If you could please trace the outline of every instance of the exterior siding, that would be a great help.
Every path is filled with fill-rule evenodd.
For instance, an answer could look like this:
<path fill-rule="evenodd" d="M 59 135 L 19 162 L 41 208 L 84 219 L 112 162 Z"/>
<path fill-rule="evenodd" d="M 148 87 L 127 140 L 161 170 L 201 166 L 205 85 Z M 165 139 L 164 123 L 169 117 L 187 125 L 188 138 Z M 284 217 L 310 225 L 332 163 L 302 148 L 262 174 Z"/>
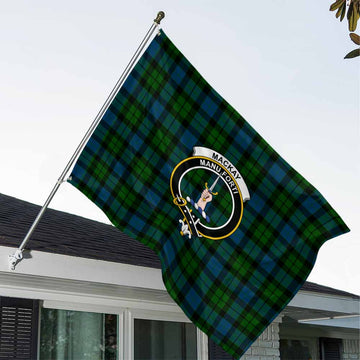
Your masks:
<path fill-rule="evenodd" d="M 248 350 L 242 357 L 241 360 L 280 360 L 280 348 L 279 325 L 282 319 L 279 317 L 273 321 L 273 322 L 262 334 L 253 344 Z"/>
<path fill-rule="evenodd" d="M 360 358 L 360 340 L 343 340 L 343 349 L 342 358 L 345 360 L 359 360 Z"/>

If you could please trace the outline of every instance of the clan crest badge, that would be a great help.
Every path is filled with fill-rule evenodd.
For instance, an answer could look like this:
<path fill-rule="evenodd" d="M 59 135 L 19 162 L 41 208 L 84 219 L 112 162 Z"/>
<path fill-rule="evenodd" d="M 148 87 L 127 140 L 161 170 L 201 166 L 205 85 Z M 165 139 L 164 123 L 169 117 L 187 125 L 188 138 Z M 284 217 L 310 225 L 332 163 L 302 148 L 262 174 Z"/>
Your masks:
<path fill-rule="evenodd" d="M 227 158 L 215 151 L 204 147 L 194 147 L 192 156 L 178 163 L 172 172 L 170 182 L 170 187 L 173 199 L 173 203 L 177 206 L 183 217 L 179 221 L 181 228 L 180 234 L 191 238 L 192 236 L 203 237 L 215 240 L 223 239 L 234 233 L 240 224 L 243 214 L 244 202 L 250 200 L 250 195 L 244 180 L 239 171 Z"/>

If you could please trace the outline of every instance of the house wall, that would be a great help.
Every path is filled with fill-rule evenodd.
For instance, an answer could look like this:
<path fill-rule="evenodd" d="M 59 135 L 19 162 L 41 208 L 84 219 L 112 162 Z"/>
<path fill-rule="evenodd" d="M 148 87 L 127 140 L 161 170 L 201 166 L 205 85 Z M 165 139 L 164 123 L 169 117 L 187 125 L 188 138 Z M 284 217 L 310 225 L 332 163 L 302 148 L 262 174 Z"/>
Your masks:
<path fill-rule="evenodd" d="M 343 340 L 343 350 L 342 359 L 347 360 L 359 360 L 360 358 L 360 340 Z"/>
<path fill-rule="evenodd" d="M 53 254 L 43 253 L 39 251 L 31 251 L 31 259 L 24 260 L 18 267 L 15 272 L 8 270 L 7 255 L 13 252 L 12 248 L 0 246 L 0 278 L 0 296 L 16 297 L 42 300 L 44 307 L 60 309 L 118 314 L 129 321 L 124 321 L 129 328 L 134 317 L 145 318 L 144 311 L 149 313 L 150 319 L 187 322 L 186 317 L 166 292 L 161 279 L 161 270 L 131 265 Z M 329 337 L 343 339 L 349 342 L 343 344 L 343 360 L 360 360 L 359 353 L 359 330 L 344 329 L 301 324 L 291 325 L 277 318 L 244 355 L 241 360 L 280 360 L 280 354 L 279 327 L 281 323 L 283 334 L 292 338 L 305 337 L 315 339 L 322 337 Z M 349 298 L 301 291 L 291 302 L 297 309 L 329 311 L 345 314 L 351 314 L 358 313 L 359 301 Z M 204 334 L 199 334 L 199 359 L 207 359 L 207 339 Z M 126 353 L 125 359 L 130 359 L 129 352 L 133 348 L 130 335 L 124 341 L 126 349 L 130 349 Z M 143 312 L 137 315 L 137 311 Z"/>
<path fill-rule="evenodd" d="M 306 324 L 288 323 L 284 320 L 280 326 L 280 333 L 281 339 L 298 339 L 307 341 L 311 348 L 312 360 L 320 360 L 320 338 L 335 339 L 342 339 L 342 349 L 341 360 L 360 360 L 359 343 L 359 336 L 360 334 L 359 329 L 354 329 L 335 327 Z"/>
<path fill-rule="evenodd" d="M 280 348 L 279 325 L 281 322 L 281 317 L 277 317 L 272 323 L 253 344 L 243 356 L 240 360 L 280 360 Z"/>

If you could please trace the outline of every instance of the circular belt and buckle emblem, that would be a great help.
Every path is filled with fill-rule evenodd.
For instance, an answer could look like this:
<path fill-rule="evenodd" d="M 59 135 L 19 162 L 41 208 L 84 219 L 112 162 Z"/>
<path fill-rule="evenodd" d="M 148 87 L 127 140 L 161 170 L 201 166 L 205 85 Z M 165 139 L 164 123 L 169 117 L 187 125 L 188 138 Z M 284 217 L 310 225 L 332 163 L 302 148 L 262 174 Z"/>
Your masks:
<path fill-rule="evenodd" d="M 243 214 L 244 207 L 243 204 L 250 199 L 250 195 L 244 180 L 239 172 L 232 163 L 223 156 L 215 151 L 204 147 L 194 147 L 193 156 L 185 159 L 176 165 L 171 175 L 170 183 L 170 187 L 173 198 L 173 202 L 178 208 L 183 217 L 178 221 L 181 225 L 181 235 L 191 238 L 192 236 L 203 237 L 215 240 L 223 239 L 234 233 L 240 224 Z"/>

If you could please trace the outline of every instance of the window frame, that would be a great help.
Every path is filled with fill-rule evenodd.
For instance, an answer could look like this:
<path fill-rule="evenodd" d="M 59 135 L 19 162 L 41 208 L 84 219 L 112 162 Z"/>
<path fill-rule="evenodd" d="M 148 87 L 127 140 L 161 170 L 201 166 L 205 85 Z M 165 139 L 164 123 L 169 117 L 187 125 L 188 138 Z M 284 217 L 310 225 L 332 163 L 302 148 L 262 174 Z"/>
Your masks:
<path fill-rule="evenodd" d="M 39 315 L 39 334 L 38 341 L 40 342 L 40 327 L 41 312 L 43 308 L 49 308 L 53 309 L 92 312 L 106 314 L 113 314 L 118 316 L 118 360 L 134 360 L 134 323 L 135 319 L 152 320 L 191 323 L 191 321 L 181 312 L 171 312 L 167 311 L 132 308 L 124 308 L 113 306 L 106 306 L 83 303 L 72 303 L 64 301 L 44 301 L 40 304 Z M 208 360 L 208 337 L 202 332 L 198 328 L 196 332 L 197 352 L 197 360 Z M 38 360 L 39 360 L 40 351 L 38 351 Z"/>
<path fill-rule="evenodd" d="M 95 313 L 116 315 L 118 318 L 117 328 L 118 332 L 117 337 L 118 344 L 117 355 L 118 360 L 124 360 L 121 349 L 123 349 L 123 336 L 121 336 L 121 332 L 123 320 L 124 309 L 120 308 L 105 306 L 100 306 L 91 304 L 81 303 L 69 303 L 61 301 L 39 301 L 38 321 L 37 352 L 37 360 L 40 360 L 40 353 L 41 331 L 41 317 L 43 309 L 67 310 L 70 311 L 91 312 Z"/>
<path fill-rule="evenodd" d="M 128 334 L 131 334 L 131 339 L 126 339 L 125 344 L 126 351 L 124 359 L 134 360 L 134 323 L 135 319 L 148 320 L 167 321 L 171 322 L 192 323 L 183 313 L 178 313 L 159 311 L 154 311 L 134 309 L 126 309 L 124 313 L 125 322 L 125 326 L 127 325 Z M 196 338 L 197 348 L 197 360 L 208 360 L 208 340 L 207 335 L 197 328 L 196 331 L 197 340 Z M 124 334 L 126 333 L 124 330 Z"/>

